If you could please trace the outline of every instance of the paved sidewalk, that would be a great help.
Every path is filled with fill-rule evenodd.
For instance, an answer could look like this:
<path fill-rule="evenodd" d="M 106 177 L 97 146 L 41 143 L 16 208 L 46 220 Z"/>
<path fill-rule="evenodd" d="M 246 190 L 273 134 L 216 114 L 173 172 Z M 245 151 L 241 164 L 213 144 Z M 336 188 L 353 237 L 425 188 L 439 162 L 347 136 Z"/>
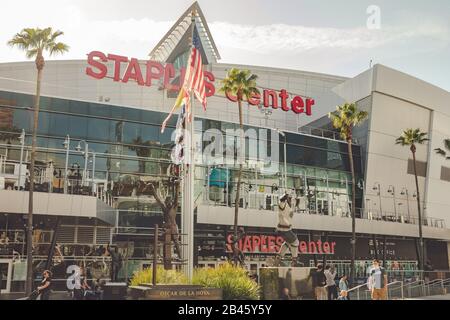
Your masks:
<path fill-rule="evenodd" d="M 25 300 L 25 294 L 23 293 L 1 293 L 0 296 L 0 300 Z M 59 291 L 55 292 L 51 292 L 49 300 L 73 300 L 68 292 L 62 292 Z"/>
<path fill-rule="evenodd" d="M 447 295 L 437 295 L 421 297 L 413 298 L 407 298 L 404 300 L 450 300 L 450 294 L 445 294 Z"/>

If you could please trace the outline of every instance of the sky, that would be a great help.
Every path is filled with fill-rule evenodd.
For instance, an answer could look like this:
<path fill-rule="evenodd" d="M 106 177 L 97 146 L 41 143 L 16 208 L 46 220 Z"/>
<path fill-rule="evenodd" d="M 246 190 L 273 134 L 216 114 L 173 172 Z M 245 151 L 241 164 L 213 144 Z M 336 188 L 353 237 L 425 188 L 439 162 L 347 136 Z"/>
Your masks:
<path fill-rule="evenodd" d="M 352 77 L 369 68 L 370 63 L 380 63 L 412 75 L 450 91 L 450 0 L 409 1 L 403 0 L 309 0 L 198 0 L 222 58 L 219 62 L 277 67 Z M 0 39 L 0 63 L 27 60 L 21 51 L 6 46 L 6 42 L 24 27 L 52 27 L 65 33 L 60 39 L 70 46 L 70 51 L 62 57 L 58 56 L 50 59 L 85 59 L 88 52 L 95 50 L 146 59 L 150 51 L 192 2 L 192 0 L 57 0 L 16 0 L 2 2 L 2 13 Z"/>

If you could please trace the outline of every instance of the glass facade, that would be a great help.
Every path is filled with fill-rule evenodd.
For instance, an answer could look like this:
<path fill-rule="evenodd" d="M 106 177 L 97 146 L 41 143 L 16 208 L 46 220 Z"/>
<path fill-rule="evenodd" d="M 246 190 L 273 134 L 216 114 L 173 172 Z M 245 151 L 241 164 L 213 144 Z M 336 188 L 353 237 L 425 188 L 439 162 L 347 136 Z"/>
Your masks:
<path fill-rule="evenodd" d="M 101 187 L 113 200 L 112 205 L 118 212 L 116 229 L 112 233 L 112 240 L 126 257 L 126 268 L 121 271 L 127 278 L 152 255 L 149 233 L 156 223 L 162 226 L 163 218 L 161 210 L 153 197 L 139 188 L 140 181 L 157 183 L 162 198 L 170 194 L 167 188 L 170 172 L 172 149 L 174 145 L 172 138 L 177 120 L 175 116 L 170 120 L 164 133 L 160 132 L 162 121 L 167 117 L 165 113 L 94 103 L 46 97 L 41 97 L 36 159 L 37 175 L 34 186 L 38 192 L 64 192 L 66 156 L 68 165 L 68 192 L 89 195 L 99 191 L 90 186 Z M 329 139 L 286 132 L 286 140 L 273 129 L 265 136 L 259 136 L 260 128 L 246 127 L 258 135 L 246 137 L 246 160 L 243 168 L 240 205 L 249 209 L 274 210 L 273 202 L 286 187 L 297 195 L 296 210 L 300 212 L 335 215 L 341 213 L 347 216 L 350 209 L 351 189 L 351 178 L 347 163 L 348 159 L 347 147 L 345 143 Z M 4 188 L 27 189 L 27 185 L 10 178 L 18 175 L 17 169 L 22 162 L 22 176 L 27 169 L 30 157 L 33 111 L 33 95 L 0 91 L 0 176 L 6 177 Z M 196 133 L 206 135 L 207 129 L 216 129 L 225 136 L 223 150 L 227 148 L 226 143 L 232 141 L 231 163 L 211 165 L 201 162 L 195 168 L 195 200 L 199 203 L 234 207 L 237 180 L 239 135 L 238 124 L 197 118 Z M 85 225 L 64 219 L 58 240 L 62 248 L 84 248 L 88 243 L 92 243 L 88 251 L 109 242 L 107 237 L 91 242 L 85 235 L 99 235 L 103 227 Z M 277 152 L 271 171 L 257 166 L 254 161 L 254 152 L 272 155 Z M 362 172 L 359 146 L 352 146 L 358 180 L 362 177 Z M 55 223 L 50 219 L 45 226 L 36 226 L 41 234 L 50 233 Z M 23 224 L 22 219 L 9 219 L 8 225 L 20 230 Z M 286 145 L 286 156 L 287 180 L 284 179 L 284 149 Z M 21 162 L 21 130 L 25 133 Z M 65 141 L 68 135 L 70 139 L 68 158 Z M 201 236 L 201 226 L 196 226 L 196 239 Z M 357 207 L 361 207 L 361 196 L 358 192 Z M 36 223 L 45 222 L 47 218 L 36 218 Z M 200 265 L 202 252 L 198 252 L 197 260 Z M 276 140 L 278 139 L 278 152 L 273 146 Z M 17 248 L 17 252 L 24 254 L 24 248 Z M 47 242 L 41 241 L 45 253 Z M 86 146 L 88 150 L 88 158 L 84 153 Z M 92 183 L 85 188 L 86 181 Z M 209 142 L 203 142 L 204 148 Z M 178 214 L 178 226 L 181 219 Z M 84 237 L 87 242 L 80 242 Z"/>
<path fill-rule="evenodd" d="M 80 143 L 83 152 L 85 145 L 79 141 L 86 140 L 91 155 L 95 151 L 95 179 L 97 183 L 105 182 L 116 197 L 121 199 L 117 206 L 120 210 L 122 205 L 126 211 L 138 211 L 145 216 L 153 216 L 159 209 L 146 199 L 138 198 L 132 183 L 143 179 L 167 178 L 171 150 L 174 145 L 171 138 L 176 121 L 176 116 L 170 120 L 164 133 L 160 133 L 160 126 L 166 114 L 158 112 L 94 103 L 46 97 L 42 97 L 39 117 L 37 165 L 44 168 L 51 160 L 57 174 L 64 176 L 66 152 L 63 145 L 66 135 L 70 136 L 69 168 L 77 168 L 83 174 L 85 162 L 84 154 L 75 150 Z M 284 146 L 286 142 L 287 166 L 287 188 L 295 190 L 298 195 L 307 197 L 304 210 L 314 210 L 324 214 L 333 213 L 333 199 L 342 198 L 339 202 L 334 201 L 334 206 L 347 207 L 343 210 L 348 212 L 348 203 L 351 198 L 351 177 L 349 173 L 347 144 L 340 141 L 294 133 L 286 133 L 286 140 L 279 135 L 279 161 L 274 172 L 265 172 L 250 165 L 248 161 L 244 164 L 243 185 L 247 192 L 246 206 L 254 205 L 261 209 L 262 202 L 258 204 L 256 192 L 277 194 L 279 188 L 284 187 Z M 25 146 L 31 146 L 33 96 L 9 92 L 0 92 L 0 112 L 2 120 L 0 124 L 0 153 L 10 161 L 18 162 L 20 157 L 20 147 L 19 134 L 23 128 L 26 134 Z M 196 172 L 196 195 L 203 193 L 202 200 L 215 201 L 222 197 L 221 201 L 231 206 L 234 199 L 235 186 L 237 179 L 237 164 L 227 164 L 228 176 L 223 186 L 215 186 L 210 180 L 212 171 L 225 166 L 198 165 Z M 237 124 L 205 119 L 201 119 L 201 130 L 216 129 L 224 134 L 239 128 Z M 271 139 L 276 132 L 272 130 L 266 139 L 266 144 L 257 143 L 254 137 L 246 137 L 247 160 L 251 158 L 250 152 L 253 146 L 258 153 L 258 148 L 265 147 L 270 155 Z M 153 219 L 137 219 L 134 214 L 124 213 L 118 221 L 123 225 L 140 225 L 136 220 L 146 221 L 139 227 L 149 227 Z M 358 182 L 362 176 L 360 146 L 353 145 L 353 153 Z M 86 176 L 92 178 L 94 164 L 92 156 L 87 163 Z M 357 188 L 357 207 L 361 208 L 361 191 Z M 228 189 L 228 199 L 213 193 L 226 193 L 225 184 Z M 25 151 L 23 162 L 29 161 L 29 153 Z M 245 129 L 254 129 L 256 133 L 259 128 L 245 127 Z M 239 139 L 236 133 L 235 140 L 235 147 Z M 129 183 L 130 187 L 118 188 Z M 252 199 L 252 190 L 255 194 Z"/>
<path fill-rule="evenodd" d="M 91 191 L 77 188 L 83 179 L 103 188 L 113 200 L 112 205 L 118 212 L 116 229 L 109 233 L 111 227 L 87 220 L 82 223 L 65 218 L 58 239 L 62 250 L 73 248 L 83 250 L 100 252 L 105 245 L 111 241 L 118 246 L 126 262 L 121 272 L 121 278 L 129 278 L 135 270 L 142 268 L 152 256 L 152 245 L 149 237 L 155 224 L 163 225 L 163 216 L 161 210 L 153 197 L 139 189 L 139 183 L 151 181 L 158 185 L 162 198 L 171 194 L 167 187 L 171 163 L 171 152 L 174 145 L 172 138 L 177 120 L 174 116 L 169 122 L 164 133 L 160 132 L 162 121 L 167 117 L 165 113 L 94 103 L 46 97 L 42 97 L 37 142 L 38 148 L 36 165 L 38 169 L 37 191 L 48 192 L 63 192 L 66 157 L 65 140 L 70 137 L 69 154 L 67 160 L 70 173 L 67 179 L 72 182 L 69 192 L 93 195 Z M 247 126 L 243 129 L 257 132 L 256 136 L 249 134 L 245 139 L 246 151 L 243 169 L 239 203 L 241 208 L 274 211 L 278 196 L 286 189 L 295 195 L 295 212 L 348 217 L 351 210 L 351 176 L 348 164 L 348 147 L 345 142 L 305 134 L 286 132 L 284 136 L 272 130 L 265 136 L 258 135 L 261 128 Z M 203 135 L 201 147 L 205 148 L 211 142 L 204 138 L 209 129 L 214 129 L 226 136 L 222 151 L 226 151 L 226 142 L 232 141 L 231 163 L 222 164 L 198 163 L 195 173 L 195 198 L 197 203 L 233 207 L 235 201 L 238 167 L 239 140 L 238 124 L 199 118 L 195 130 Z M 21 160 L 21 130 L 25 131 L 22 163 L 25 170 L 30 158 L 30 153 L 33 113 L 33 95 L 0 91 L 0 176 L 17 176 L 17 167 Z M 216 263 L 228 254 L 223 248 L 228 226 L 195 224 L 196 265 Z M 362 192 L 364 185 L 360 146 L 352 145 L 356 176 L 356 216 L 360 218 L 362 203 Z M 255 162 L 254 155 L 279 153 L 273 170 L 266 170 Z M 47 223 L 47 226 L 35 226 L 41 234 L 49 233 L 56 222 L 44 217 L 36 219 L 36 223 Z M 8 225 L 18 231 L 13 234 L 22 234 L 23 220 L 9 218 Z M 48 176 L 49 162 L 52 166 L 53 188 L 38 188 Z M 95 266 L 95 258 L 88 268 L 106 276 L 108 272 Z M 220 243 L 214 242 L 210 229 L 220 230 Z M 265 260 L 253 258 L 251 268 L 263 265 Z M 49 239 L 41 242 L 44 254 L 39 258 L 44 261 Z M 20 183 L 10 183 L 6 178 L 4 188 L 16 188 Z M 13 249 L 23 255 L 25 251 L 23 245 Z M 274 149 L 273 140 L 277 143 L 278 150 Z M 88 157 L 82 152 L 88 147 Z M 269 232 L 269 228 L 262 228 L 261 232 Z M 54 183 L 55 175 L 60 184 Z M 65 281 L 62 271 L 61 284 Z M 176 219 L 180 226 L 180 214 Z"/>

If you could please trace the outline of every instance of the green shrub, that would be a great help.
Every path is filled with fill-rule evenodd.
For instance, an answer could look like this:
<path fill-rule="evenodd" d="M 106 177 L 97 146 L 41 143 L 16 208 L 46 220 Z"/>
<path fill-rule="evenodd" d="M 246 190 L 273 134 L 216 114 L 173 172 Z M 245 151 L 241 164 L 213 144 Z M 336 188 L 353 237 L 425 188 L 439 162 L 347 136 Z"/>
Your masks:
<path fill-rule="evenodd" d="M 195 269 L 192 284 L 199 285 L 210 288 L 219 288 L 223 289 L 223 298 L 226 300 L 240 299 L 251 300 L 258 300 L 260 296 L 260 289 L 258 284 L 253 280 L 249 278 L 246 270 L 241 267 L 235 267 L 230 263 L 226 263 L 216 268 L 201 268 Z"/>
<path fill-rule="evenodd" d="M 157 270 L 156 279 L 158 284 L 187 284 L 188 280 L 182 272 L 175 270 L 165 270 L 162 266 L 158 266 L 156 272 Z M 153 268 L 148 268 L 134 273 L 131 281 L 131 285 L 134 286 L 140 285 L 146 283 L 152 283 L 153 275 Z"/>

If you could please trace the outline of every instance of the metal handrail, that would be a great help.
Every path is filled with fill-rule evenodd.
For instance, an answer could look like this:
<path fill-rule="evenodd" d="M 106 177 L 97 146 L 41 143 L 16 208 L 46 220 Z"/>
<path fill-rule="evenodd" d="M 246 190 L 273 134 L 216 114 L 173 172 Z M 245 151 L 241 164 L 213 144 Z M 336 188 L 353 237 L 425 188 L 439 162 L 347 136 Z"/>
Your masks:
<path fill-rule="evenodd" d="M 366 286 L 367 288 L 367 284 L 365 283 L 360 285 L 359 285 L 348 290 L 347 289 L 347 293 L 349 293 L 355 290 L 358 290 L 356 291 L 357 293 L 357 300 L 360 300 L 360 296 L 359 289 Z"/>
<path fill-rule="evenodd" d="M 403 288 L 404 286 L 403 281 L 394 281 L 387 284 L 387 287 L 391 286 L 395 284 L 400 284 L 400 288 L 395 288 L 401 290 L 401 298 L 404 299 L 404 295 Z M 360 296 L 359 289 L 363 287 L 365 287 L 368 285 L 365 283 L 360 285 L 359 285 L 348 290 L 347 293 L 357 290 L 357 300 L 360 300 Z M 389 289 L 387 292 L 387 297 L 389 297 Z M 367 290 L 365 291 L 369 291 L 371 290 Z"/>
<path fill-rule="evenodd" d="M 417 280 L 417 281 L 407 284 L 404 286 L 409 286 L 410 288 L 414 288 L 419 287 L 425 285 L 425 281 L 423 280 Z M 420 284 L 412 286 L 412 284 L 417 283 L 415 282 L 420 282 L 418 283 L 422 282 L 422 284 Z"/>
<path fill-rule="evenodd" d="M 359 285 L 348 290 L 346 291 L 348 292 L 355 291 L 353 290 L 358 289 L 364 286 L 368 286 L 367 285 L 366 283 Z"/>
<path fill-rule="evenodd" d="M 443 279 L 435 279 L 426 283 L 424 283 L 424 285 L 428 285 L 428 286 L 430 285 L 434 285 L 435 283 L 442 282 Z"/>
<path fill-rule="evenodd" d="M 423 282 L 423 283 L 418 285 L 412 286 L 409 289 L 421 287 L 422 288 L 422 292 L 421 296 L 430 296 L 432 295 L 430 289 L 439 286 L 443 289 L 449 282 L 450 284 L 450 278 L 446 278 L 448 279 L 436 279 L 431 281 L 427 283 L 426 284 L 424 280 L 415 281 L 418 282 Z"/>
<path fill-rule="evenodd" d="M 394 284 L 400 283 L 401 285 L 400 284 L 401 296 L 402 300 L 404 299 L 403 282 L 404 281 L 394 281 L 389 283 L 385 286 L 388 287 Z M 387 288 L 387 297 L 389 300 L 389 288 Z M 395 289 L 396 288 L 392 289 L 395 290 Z"/>
<path fill-rule="evenodd" d="M 449 283 L 450 283 L 450 278 L 446 278 L 448 279 L 436 279 L 431 282 L 430 282 L 426 284 L 423 284 L 429 287 L 430 287 L 440 284 L 438 285 L 444 286 L 444 284 Z"/>
<path fill-rule="evenodd" d="M 421 288 L 421 294 L 418 295 L 420 296 L 424 296 L 425 285 L 425 281 L 423 280 L 418 280 L 409 284 L 407 284 L 408 294 L 409 292 L 408 296 L 411 297 L 412 293 L 412 290 L 416 288 Z M 412 285 L 416 283 L 420 283 L 416 285 Z"/>

